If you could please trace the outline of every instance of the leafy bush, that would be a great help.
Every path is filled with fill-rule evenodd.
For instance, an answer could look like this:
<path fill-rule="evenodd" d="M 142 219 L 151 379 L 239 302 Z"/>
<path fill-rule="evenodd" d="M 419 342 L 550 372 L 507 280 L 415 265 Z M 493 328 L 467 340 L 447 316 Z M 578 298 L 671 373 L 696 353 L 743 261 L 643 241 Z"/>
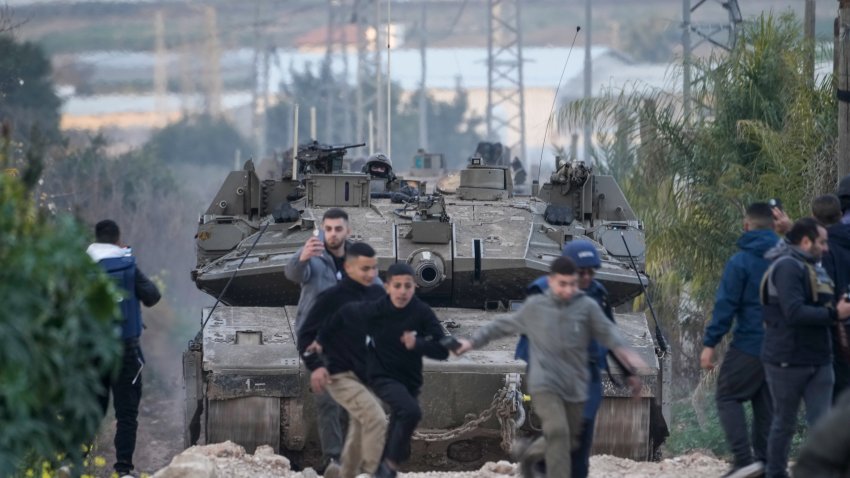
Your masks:
<path fill-rule="evenodd" d="M 145 148 L 161 159 L 165 164 L 182 163 L 217 165 L 227 166 L 231 165 L 236 151 L 240 150 L 243 157 L 247 159 L 250 155 L 251 148 L 240 135 L 233 125 L 223 119 L 215 118 L 209 115 L 203 115 L 192 119 L 186 118 L 176 123 L 167 126 L 153 134 Z"/>
<path fill-rule="evenodd" d="M 22 180 L 4 174 L 0 178 L 0 360 L 0 476 L 9 476 L 24 466 L 44 462 L 54 462 L 63 455 L 76 462 L 82 461 L 82 446 L 94 437 L 101 419 L 101 413 L 96 396 L 101 389 L 100 376 L 114 369 L 121 351 L 116 326 L 121 318 L 116 304 L 120 297 L 115 286 L 85 253 L 89 233 L 69 215 L 51 217 L 36 209 L 30 193 Z"/>
<path fill-rule="evenodd" d="M 731 451 L 725 440 L 725 436 L 718 417 L 716 404 L 713 392 L 697 405 L 702 409 L 698 412 L 694 407 L 693 401 L 689 400 L 674 403 L 671 408 L 672 419 L 670 429 L 670 434 L 664 445 L 672 456 L 681 455 L 696 450 L 706 450 L 711 452 L 717 457 L 728 460 L 732 459 Z M 806 426 L 804 416 L 799 414 L 796 431 L 792 441 L 790 454 L 791 460 L 795 459 L 806 438 Z M 748 424 L 752 424 L 752 411 L 750 405 L 744 405 Z"/>

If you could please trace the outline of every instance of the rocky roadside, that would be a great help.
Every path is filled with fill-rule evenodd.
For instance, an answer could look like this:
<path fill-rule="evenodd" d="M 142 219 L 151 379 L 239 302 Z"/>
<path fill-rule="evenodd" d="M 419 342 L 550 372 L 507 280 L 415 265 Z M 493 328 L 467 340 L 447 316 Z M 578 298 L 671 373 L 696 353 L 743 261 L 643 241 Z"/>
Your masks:
<path fill-rule="evenodd" d="M 318 478 L 317 474 L 310 468 L 300 472 L 290 470 L 290 461 L 285 457 L 276 455 L 271 447 L 265 446 L 259 447 L 253 455 L 245 453 L 244 448 L 229 441 L 223 443 L 192 447 L 175 456 L 169 465 L 154 474 L 152 478 L 281 478 Z M 714 478 L 726 472 L 728 467 L 726 462 L 698 453 L 694 453 L 657 462 L 637 462 L 605 455 L 591 457 L 591 478 L 680 478 L 686 476 L 690 478 Z M 503 461 L 486 463 L 479 471 L 465 472 L 437 472 L 401 473 L 401 478 L 503 478 L 520 476 L 516 465 Z"/>

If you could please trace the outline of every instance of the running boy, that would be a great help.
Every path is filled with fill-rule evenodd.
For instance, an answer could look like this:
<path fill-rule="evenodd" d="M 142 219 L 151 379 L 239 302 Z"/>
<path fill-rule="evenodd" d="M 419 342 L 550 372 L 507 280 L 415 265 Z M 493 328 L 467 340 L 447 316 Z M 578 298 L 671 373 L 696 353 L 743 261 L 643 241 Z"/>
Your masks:
<path fill-rule="evenodd" d="M 528 375 L 529 389 L 535 404 L 535 409 L 543 424 L 543 436 L 537 440 L 545 440 L 545 455 L 548 478 L 569 478 L 571 474 L 571 455 L 564 452 L 577 447 L 581 428 L 583 407 L 588 395 L 588 349 L 591 339 L 595 339 L 614 353 L 621 361 L 637 370 L 642 364 L 641 359 L 626 347 L 624 339 L 614 323 L 607 319 L 599 305 L 579 289 L 576 263 L 568 257 L 559 257 L 552 263 L 548 279 L 549 289 L 542 294 L 530 296 L 517 312 L 503 316 L 476 331 L 471 339 L 460 339 L 461 346 L 455 351 L 459 355 L 499 338 L 520 333 L 528 337 L 531 349 Z M 537 449 L 542 444 L 538 442 L 531 445 Z"/>
<path fill-rule="evenodd" d="M 445 336 L 445 332 L 431 308 L 415 296 L 414 272 L 408 264 L 396 263 L 387 269 L 385 284 L 387 295 L 376 302 L 362 303 L 361 312 L 367 320 L 369 353 L 367 359 L 369 383 L 375 394 L 390 407 L 390 418 L 384 454 L 384 463 L 389 469 L 387 476 L 395 476 L 398 466 L 409 458 L 411 437 L 422 416 L 421 408 L 417 400 L 423 381 L 423 371 L 422 356 L 442 360 L 448 358 L 448 351 L 440 343 L 440 339 Z"/>

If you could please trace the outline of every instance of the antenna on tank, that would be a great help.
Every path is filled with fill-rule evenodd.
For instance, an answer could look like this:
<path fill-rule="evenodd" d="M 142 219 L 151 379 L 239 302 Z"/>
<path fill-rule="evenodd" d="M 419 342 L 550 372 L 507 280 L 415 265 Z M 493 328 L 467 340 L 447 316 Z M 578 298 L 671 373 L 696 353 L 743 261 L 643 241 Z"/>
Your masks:
<path fill-rule="evenodd" d="M 557 100 L 560 87 L 574 46 L 578 35 L 581 29 L 581 26 L 576 26 L 576 31 L 565 62 L 562 71 L 556 90 L 553 100 L 546 128 L 544 132 L 544 136 L 540 154 L 540 158 L 538 166 L 537 181 L 539 183 L 541 169 L 543 156 L 545 149 L 545 141 L 551 125 L 552 117 Z"/>

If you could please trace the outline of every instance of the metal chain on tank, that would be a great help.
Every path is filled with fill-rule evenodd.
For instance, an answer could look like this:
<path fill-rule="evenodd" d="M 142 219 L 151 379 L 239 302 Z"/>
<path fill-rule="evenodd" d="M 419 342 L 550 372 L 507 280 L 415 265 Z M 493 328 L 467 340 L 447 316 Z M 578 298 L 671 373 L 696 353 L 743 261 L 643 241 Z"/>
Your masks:
<path fill-rule="evenodd" d="M 414 440 L 430 442 L 450 441 L 476 429 L 495 415 L 500 422 L 501 447 L 508 453 L 516 436 L 516 431 L 525 421 L 525 412 L 522 402 L 522 394 L 519 390 L 519 374 L 507 374 L 506 379 L 506 384 L 495 394 L 489 407 L 462 425 L 449 430 L 431 431 L 415 431 L 413 435 Z M 519 415 L 519 419 L 515 419 L 515 415 Z"/>

